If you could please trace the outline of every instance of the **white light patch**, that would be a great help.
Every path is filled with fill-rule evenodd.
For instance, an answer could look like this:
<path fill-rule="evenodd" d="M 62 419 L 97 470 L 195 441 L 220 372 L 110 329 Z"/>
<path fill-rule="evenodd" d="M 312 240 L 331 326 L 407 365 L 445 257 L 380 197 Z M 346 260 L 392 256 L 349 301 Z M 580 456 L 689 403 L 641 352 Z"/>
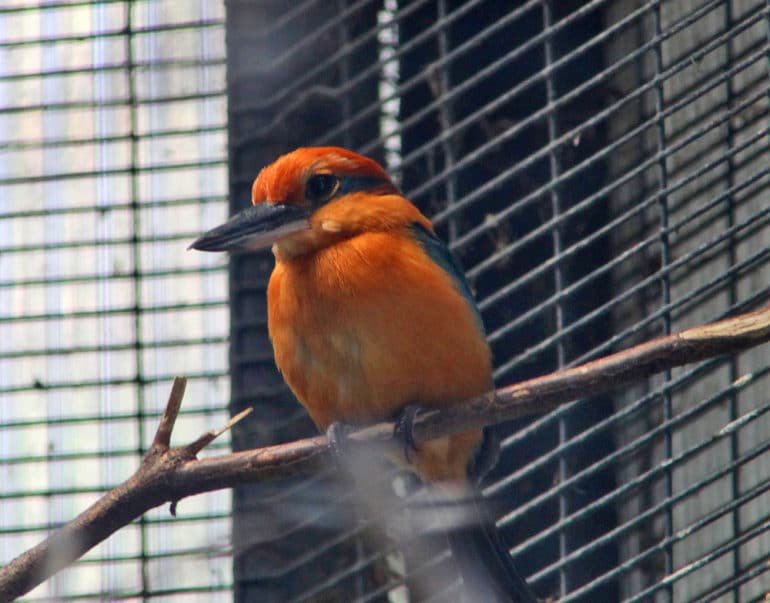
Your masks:
<path fill-rule="evenodd" d="M 398 10 L 398 0 L 384 0 L 382 9 L 378 12 L 377 17 L 379 29 L 377 36 L 379 47 L 378 57 L 381 66 L 378 90 L 378 96 L 380 103 L 380 134 L 384 142 L 385 154 L 385 167 L 397 185 L 400 184 L 400 168 L 402 160 L 402 139 L 399 131 L 400 103 L 400 98 L 398 94 L 398 86 L 400 79 L 400 63 L 396 57 L 396 53 L 399 46 L 399 27 L 396 17 Z"/>

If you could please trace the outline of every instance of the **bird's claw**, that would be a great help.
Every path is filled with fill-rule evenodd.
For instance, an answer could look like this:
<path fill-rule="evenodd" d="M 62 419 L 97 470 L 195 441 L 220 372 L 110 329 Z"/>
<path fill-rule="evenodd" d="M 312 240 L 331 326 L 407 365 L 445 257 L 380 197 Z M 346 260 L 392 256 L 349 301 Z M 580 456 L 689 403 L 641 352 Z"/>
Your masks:
<path fill-rule="evenodd" d="M 408 405 L 396 416 L 394 428 L 393 437 L 401 442 L 404 456 L 407 462 L 411 464 L 413 455 L 417 450 L 417 446 L 414 437 L 414 426 L 416 415 L 423 409 L 417 405 Z"/>
<path fill-rule="evenodd" d="M 355 428 L 353 424 L 342 422 L 334 422 L 326 429 L 326 434 L 329 444 L 330 451 L 337 461 L 342 460 L 349 447 L 349 435 Z"/>

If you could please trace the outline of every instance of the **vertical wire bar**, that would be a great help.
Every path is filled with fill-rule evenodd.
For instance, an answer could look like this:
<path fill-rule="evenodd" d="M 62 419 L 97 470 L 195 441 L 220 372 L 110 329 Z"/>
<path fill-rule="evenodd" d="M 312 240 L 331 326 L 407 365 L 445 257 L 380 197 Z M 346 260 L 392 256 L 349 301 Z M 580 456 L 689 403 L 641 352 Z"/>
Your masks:
<path fill-rule="evenodd" d="M 95 137 L 98 141 L 96 164 L 100 172 L 109 167 L 110 147 L 102 139 L 109 136 L 109 113 L 101 105 L 109 96 L 109 76 L 97 69 L 92 75 L 93 97 L 96 105 L 92 117 Z M 102 220 L 96 216 L 94 224 L 95 242 L 97 248 L 98 284 L 96 299 L 96 308 L 108 308 L 112 306 L 113 295 L 108 280 L 112 265 L 112 255 L 107 246 L 98 244 L 116 239 L 111 220 Z M 112 388 L 104 384 L 112 374 L 113 356 L 108 353 L 99 354 L 99 381 L 103 383 L 99 387 L 100 438 L 105 450 L 112 450 L 111 433 L 114 427 L 109 417 L 113 405 Z M 105 591 L 117 590 L 121 574 L 114 563 L 101 564 L 101 583 Z M 109 178 L 101 174 L 95 178 L 95 204 L 105 211 L 109 209 Z M 92 25 L 98 31 L 105 30 L 112 21 L 109 17 L 109 9 L 102 5 L 95 5 L 91 10 Z M 106 38 L 98 37 L 92 43 L 91 50 L 95 66 L 107 63 L 108 45 Z M 99 320 L 98 339 L 100 345 L 109 346 L 111 337 L 110 319 L 102 313 Z M 109 454 L 103 454 L 101 461 L 102 478 L 107 484 L 112 482 L 114 461 Z M 103 544 L 106 557 L 111 558 L 118 554 L 119 546 L 111 538 Z"/>
<path fill-rule="evenodd" d="M 663 70 L 660 4 L 656 3 L 652 12 L 654 33 L 656 42 L 653 48 L 654 63 L 656 83 L 655 88 L 655 115 L 656 149 L 661 158 L 657 163 L 659 188 L 662 192 L 668 188 L 666 162 L 663 154 L 667 145 L 664 120 L 661 116 L 664 109 L 664 93 L 660 76 Z M 662 193 L 658 198 L 660 229 L 661 269 L 665 269 L 670 261 L 670 254 L 668 234 L 669 217 L 668 212 L 668 196 Z M 667 271 L 661 279 L 661 303 L 668 308 L 670 301 L 670 283 Z M 666 388 L 663 394 L 664 421 L 669 422 L 672 417 L 672 401 L 670 391 Z M 673 516 L 670 506 L 665 510 L 664 528 L 667 542 L 673 533 Z M 671 545 L 666 545 L 664 554 L 665 575 L 670 575 L 673 571 L 673 553 Z M 672 433 L 666 428 L 664 439 L 664 456 L 669 461 L 673 456 Z M 665 470 L 665 498 L 671 498 L 673 490 L 673 483 L 671 469 Z M 665 336 L 671 333 L 671 314 L 667 310 L 662 316 Z M 670 369 L 665 371 L 664 377 L 665 383 L 671 383 L 672 373 Z M 670 584 L 666 588 L 669 600 L 673 600 L 673 588 Z"/>
<path fill-rule="evenodd" d="M 45 456 L 48 522 L 53 525 L 63 522 L 65 514 L 63 500 L 50 492 L 63 486 L 61 473 L 53 469 L 51 450 L 61 449 L 61 434 L 55 430 L 48 430 L 46 436 L 49 443 L 49 453 Z M 46 312 L 66 312 L 66 306 L 63 302 L 64 286 L 58 284 L 45 286 Z M 48 349 L 62 347 L 65 341 L 63 332 L 64 320 L 50 322 L 46 327 L 45 344 Z M 47 392 L 47 419 L 62 417 L 67 394 L 63 392 Z M 46 135 L 63 135 L 63 122 L 56 115 L 43 111 L 41 117 L 42 125 Z M 44 149 L 42 155 L 42 173 L 57 173 L 62 167 L 59 154 L 55 150 Z M 56 238 L 56 233 L 67 225 L 67 217 L 63 215 L 50 215 L 45 218 L 45 240 Z M 48 378 L 58 382 L 64 375 L 64 365 L 61 358 L 47 353 L 46 364 Z M 43 103 L 60 101 L 63 96 L 55 83 L 42 78 L 41 85 L 41 99 Z M 58 254 L 47 254 L 45 265 L 46 274 L 50 278 L 60 277 L 66 269 Z M 41 72 L 57 68 L 55 45 L 40 47 Z M 49 12 L 41 14 L 41 33 L 47 37 L 56 35 L 56 17 Z M 67 593 L 71 580 L 64 576 L 55 575 L 51 583 L 51 594 L 62 595 Z M 48 206 L 61 206 L 63 200 L 51 190 L 57 187 L 55 183 L 43 187 Z"/>
<path fill-rule="evenodd" d="M 729 191 L 735 186 L 735 157 L 732 151 L 735 146 L 736 133 L 733 126 L 734 119 L 727 119 L 727 150 L 729 157 L 727 164 L 727 175 Z M 728 296 L 730 310 L 738 304 L 736 275 L 731 271 L 729 278 Z M 732 228 L 735 224 L 735 202 L 733 194 L 728 194 L 725 199 L 727 214 L 727 227 Z M 729 422 L 735 421 L 739 417 L 738 394 L 732 390 L 729 395 Z M 740 496 L 740 472 L 736 469 L 730 473 L 731 494 L 734 499 Z M 737 539 L 741 532 L 741 526 L 739 509 L 735 508 L 731 513 L 732 537 Z M 737 432 L 733 432 L 730 437 L 730 461 L 734 462 L 740 455 L 740 451 Z M 725 0 L 725 30 L 730 31 L 734 24 L 732 0 Z M 737 264 L 736 242 L 735 236 L 730 236 L 728 244 L 729 268 Z M 731 551 L 733 576 L 739 576 L 741 569 L 739 546 Z M 729 375 L 730 383 L 735 383 L 738 378 L 738 365 L 736 356 L 731 356 L 729 363 Z M 726 92 L 726 103 L 728 110 L 732 109 L 734 99 L 733 94 L 732 77 L 725 80 Z M 726 65 L 733 65 L 732 41 L 726 41 Z M 733 587 L 733 602 L 738 603 L 740 589 L 738 583 Z"/>
<path fill-rule="evenodd" d="M 457 199 L 457 174 L 453 169 L 456 159 L 452 141 L 445 133 L 450 129 L 454 122 L 454 113 L 451 101 L 446 101 L 446 94 L 451 88 L 450 61 L 443 61 L 450 51 L 448 26 L 438 29 L 438 43 L 439 55 L 438 60 L 442 65 L 433 75 L 436 80 L 435 93 L 439 100 L 439 118 L 441 130 L 440 135 L 445 168 L 450 172 L 445 185 L 447 207 L 453 206 Z M 451 217 L 448 226 L 448 237 L 450 243 L 457 239 L 459 227 L 457 217 Z M 438 0 L 437 6 L 439 22 L 443 22 L 447 17 L 446 0 Z"/>
<path fill-rule="evenodd" d="M 132 227 L 131 248 L 133 267 L 132 282 L 134 299 L 133 316 L 134 338 L 134 358 L 136 365 L 135 381 L 137 390 L 137 408 L 136 417 L 138 440 L 138 456 L 142 458 L 146 441 L 144 425 L 145 406 L 143 382 L 143 356 L 142 333 L 143 321 L 142 310 L 140 234 L 141 223 L 139 174 L 138 170 L 139 158 L 138 129 L 138 108 L 133 47 L 133 3 L 129 0 L 125 5 L 126 22 L 125 33 L 126 54 L 127 100 L 129 111 L 130 145 L 130 178 Z M 139 518 L 141 581 L 141 596 L 144 601 L 148 599 L 150 587 L 149 577 L 148 556 L 149 545 L 148 528 L 144 514 Z"/>
<path fill-rule="evenodd" d="M 546 33 L 544 44 L 545 57 L 547 102 L 548 109 L 547 114 L 548 140 L 550 145 L 558 138 L 559 132 L 558 120 L 554 106 L 557 96 L 557 92 L 551 67 L 555 59 L 552 36 L 548 34 L 553 22 L 552 0 L 545 0 L 542 5 L 543 26 Z M 564 287 L 562 266 L 559 260 L 563 247 L 561 229 L 557 226 L 551 230 L 552 253 L 555 260 L 554 271 L 554 294 L 558 295 Z M 558 179 L 561 173 L 561 167 L 556 147 L 548 152 L 550 179 Z M 554 220 L 561 214 L 561 201 L 558 187 L 552 187 L 550 194 L 551 215 Z M 565 566 L 559 569 L 559 590 L 561 598 L 570 591 L 569 572 Z M 562 416 L 558 421 L 559 446 L 564 445 L 569 438 L 568 420 Z M 556 332 L 561 332 L 564 326 L 564 312 L 562 301 L 558 300 L 554 307 L 556 328 Z M 566 530 L 559 530 L 559 558 L 567 557 L 570 547 Z M 560 454 L 558 464 L 559 483 L 563 483 L 569 477 L 569 469 L 566 457 Z M 559 521 L 565 520 L 569 512 L 569 502 L 566 493 L 559 493 Z M 564 340 L 560 338 L 557 344 L 557 361 L 559 369 L 563 368 L 566 362 Z"/>
<path fill-rule="evenodd" d="M 366 557 L 366 549 L 363 535 L 359 534 L 353 537 L 353 546 L 355 554 L 354 564 L 360 564 Z M 354 574 L 353 582 L 354 599 L 360 599 L 366 594 L 365 575 L 361 570 Z M 336 31 L 340 48 L 346 48 L 349 42 L 349 36 L 347 26 L 344 18 L 338 18 L 336 24 Z M 349 53 L 344 53 L 339 62 L 339 77 L 340 85 L 344 86 L 350 79 Z M 350 96 L 344 93 L 339 100 L 342 105 L 342 118 L 344 124 L 349 124 L 351 116 Z M 353 146 L 350 127 L 343 127 L 343 145 L 349 149 Z M 344 14 L 346 7 L 346 0 L 337 0 L 336 4 L 338 14 Z M 352 512 L 356 515 L 356 521 L 360 519 L 359 510 L 353 507 Z"/>
<path fill-rule="evenodd" d="M 339 78 L 341 85 L 345 85 L 351 78 L 351 74 L 349 58 L 350 54 L 346 52 L 341 57 L 339 63 Z M 339 48 L 343 49 L 347 48 L 350 38 L 345 18 L 338 18 L 336 30 L 339 42 Z M 340 100 L 342 107 L 342 119 L 345 124 L 349 124 L 352 114 L 349 94 L 343 94 Z M 353 144 L 350 127 L 343 128 L 343 145 L 347 148 L 352 148 Z M 346 0 L 337 0 L 337 12 L 343 15 L 346 8 Z"/>

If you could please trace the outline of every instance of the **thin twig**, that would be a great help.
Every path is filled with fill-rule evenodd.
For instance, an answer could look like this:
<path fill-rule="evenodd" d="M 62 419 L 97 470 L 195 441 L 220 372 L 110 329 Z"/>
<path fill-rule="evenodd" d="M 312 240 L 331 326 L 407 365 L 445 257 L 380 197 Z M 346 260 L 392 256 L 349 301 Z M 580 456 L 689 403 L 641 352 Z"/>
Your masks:
<path fill-rule="evenodd" d="M 167 403 L 155 434 L 151 449 L 169 449 L 171 435 L 177 418 L 179 413 L 186 388 L 187 379 L 183 377 L 175 377 L 172 386 Z"/>
<path fill-rule="evenodd" d="M 189 456 L 192 458 L 196 457 L 199 452 L 215 439 L 230 429 L 237 423 L 247 416 L 253 411 L 253 407 L 249 407 L 234 416 L 224 425 L 220 428 L 215 430 L 211 430 L 201 435 L 194 441 L 186 446 L 185 448 Z"/>

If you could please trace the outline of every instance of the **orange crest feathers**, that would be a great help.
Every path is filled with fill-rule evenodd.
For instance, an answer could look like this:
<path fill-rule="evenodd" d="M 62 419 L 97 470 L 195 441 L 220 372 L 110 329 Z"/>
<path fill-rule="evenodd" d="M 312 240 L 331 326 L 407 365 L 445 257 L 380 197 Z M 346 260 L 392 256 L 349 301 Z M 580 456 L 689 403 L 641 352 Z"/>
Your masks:
<path fill-rule="evenodd" d="M 305 182 L 313 173 L 329 173 L 341 177 L 347 176 L 368 177 L 392 183 L 387 173 L 377 162 L 369 158 L 340 147 L 304 147 L 282 156 L 262 170 L 254 181 L 252 188 L 252 203 L 257 204 L 266 201 L 270 203 L 302 203 Z"/>

